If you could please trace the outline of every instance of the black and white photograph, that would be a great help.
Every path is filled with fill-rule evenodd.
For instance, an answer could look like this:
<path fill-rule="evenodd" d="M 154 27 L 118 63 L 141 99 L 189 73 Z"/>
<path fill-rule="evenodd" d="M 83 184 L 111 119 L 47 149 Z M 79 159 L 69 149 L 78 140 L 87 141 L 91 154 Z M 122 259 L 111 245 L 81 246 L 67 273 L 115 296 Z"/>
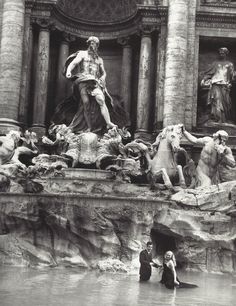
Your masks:
<path fill-rule="evenodd" d="M 0 0 L 0 306 L 236 306 L 236 0 Z"/>

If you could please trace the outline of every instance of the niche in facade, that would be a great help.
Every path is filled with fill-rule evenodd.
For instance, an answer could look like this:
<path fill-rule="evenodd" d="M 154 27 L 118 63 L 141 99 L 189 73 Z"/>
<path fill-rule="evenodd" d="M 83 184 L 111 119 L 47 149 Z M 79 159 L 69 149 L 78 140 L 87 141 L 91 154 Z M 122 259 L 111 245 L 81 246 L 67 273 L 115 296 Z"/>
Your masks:
<path fill-rule="evenodd" d="M 236 68 L 236 48 L 235 39 L 211 38 L 203 37 L 205 38 L 200 39 L 199 54 L 198 88 L 197 126 L 222 126 L 223 128 L 236 126 L 236 78 L 233 76 Z"/>

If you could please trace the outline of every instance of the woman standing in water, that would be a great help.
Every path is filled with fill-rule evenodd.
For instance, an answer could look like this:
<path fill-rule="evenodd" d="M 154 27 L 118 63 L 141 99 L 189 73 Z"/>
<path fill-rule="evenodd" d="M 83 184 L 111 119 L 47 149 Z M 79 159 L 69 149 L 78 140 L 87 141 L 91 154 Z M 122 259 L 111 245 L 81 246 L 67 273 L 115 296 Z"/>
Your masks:
<path fill-rule="evenodd" d="M 177 276 L 176 269 L 175 270 L 176 264 L 176 262 L 175 257 L 172 251 L 167 251 L 164 256 L 163 268 L 163 272 L 161 282 L 163 284 L 169 289 L 174 289 L 175 287 L 180 288 L 193 288 L 197 287 L 197 285 L 186 283 L 180 282 Z"/>

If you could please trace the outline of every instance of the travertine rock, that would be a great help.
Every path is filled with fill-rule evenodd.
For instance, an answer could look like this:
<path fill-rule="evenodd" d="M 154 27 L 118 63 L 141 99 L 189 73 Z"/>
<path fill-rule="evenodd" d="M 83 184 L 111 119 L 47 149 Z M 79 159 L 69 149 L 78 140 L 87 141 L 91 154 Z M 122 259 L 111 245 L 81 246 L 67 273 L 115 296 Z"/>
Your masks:
<path fill-rule="evenodd" d="M 136 197 L 120 196 L 111 192 L 109 196 L 105 194 L 58 193 L 26 194 L 0 193 L 0 263 L 4 264 L 39 265 L 72 265 L 95 268 L 112 271 L 127 271 L 138 267 L 138 255 L 145 243 L 151 238 L 153 242 L 155 255 L 161 260 L 164 252 L 169 249 L 175 251 L 178 265 L 190 269 L 220 272 L 235 272 L 235 251 L 236 231 L 235 220 L 231 213 L 234 208 L 236 181 L 211 186 L 208 190 L 197 189 L 180 191 L 167 200 L 168 196 L 156 197 L 154 192 L 152 196 L 142 196 L 136 191 Z M 196 197 L 200 204 L 196 205 Z M 126 184 L 127 190 L 130 184 Z M 216 204 L 217 196 L 219 200 Z M 185 197 L 189 198 L 186 202 Z"/>

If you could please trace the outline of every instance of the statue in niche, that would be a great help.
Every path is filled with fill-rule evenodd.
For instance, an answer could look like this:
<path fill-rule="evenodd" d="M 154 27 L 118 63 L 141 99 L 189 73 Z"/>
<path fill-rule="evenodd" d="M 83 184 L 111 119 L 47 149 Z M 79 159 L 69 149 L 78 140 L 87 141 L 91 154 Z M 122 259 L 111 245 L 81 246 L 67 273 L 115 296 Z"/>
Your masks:
<path fill-rule="evenodd" d="M 104 133 L 105 129 L 113 128 L 118 126 L 122 127 L 126 125 L 127 121 L 127 116 L 123 108 L 116 97 L 112 98 L 108 92 L 106 86 L 106 74 L 102 58 L 98 55 L 99 39 L 93 35 L 87 40 L 88 48 L 87 50 L 81 50 L 69 56 L 66 61 L 64 70 L 65 76 L 73 82 L 73 95 L 65 100 L 63 103 L 58 106 L 52 119 L 53 124 L 66 124 L 75 133 L 87 132 Z"/>
<path fill-rule="evenodd" d="M 203 148 L 201 152 L 199 161 L 196 169 L 195 180 L 195 186 L 190 187 L 207 187 L 211 185 L 221 183 L 220 172 L 220 167 L 228 167 L 226 166 L 235 167 L 236 165 L 235 160 L 231 150 L 226 144 L 228 137 L 228 133 L 223 130 L 220 130 L 213 134 L 213 137 L 205 136 L 207 137 L 197 138 L 185 130 L 183 125 L 183 134 L 191 143 L 203 145 Z"/>
<path fill-rule="evenodd" d="M 201 123 L 208 124 L 212 122 L 221 123 L 233 123 L 234 118 L 232 117 L 233 112 L 230 94 L 231 89 L 232 85 L 232 81 L 234 80 L 236 75 L 233 63 L 226 59 L 229 52 L 227 48 L 223 47 L 219 49 L 219 60 L 215 61 L 211 66 L 209 70 L 205 72 L 201 84 L 202 89 L 206 89 L 208 90 L 206 106 L 205 107 L 204 114 L 201 119 Z"/>

